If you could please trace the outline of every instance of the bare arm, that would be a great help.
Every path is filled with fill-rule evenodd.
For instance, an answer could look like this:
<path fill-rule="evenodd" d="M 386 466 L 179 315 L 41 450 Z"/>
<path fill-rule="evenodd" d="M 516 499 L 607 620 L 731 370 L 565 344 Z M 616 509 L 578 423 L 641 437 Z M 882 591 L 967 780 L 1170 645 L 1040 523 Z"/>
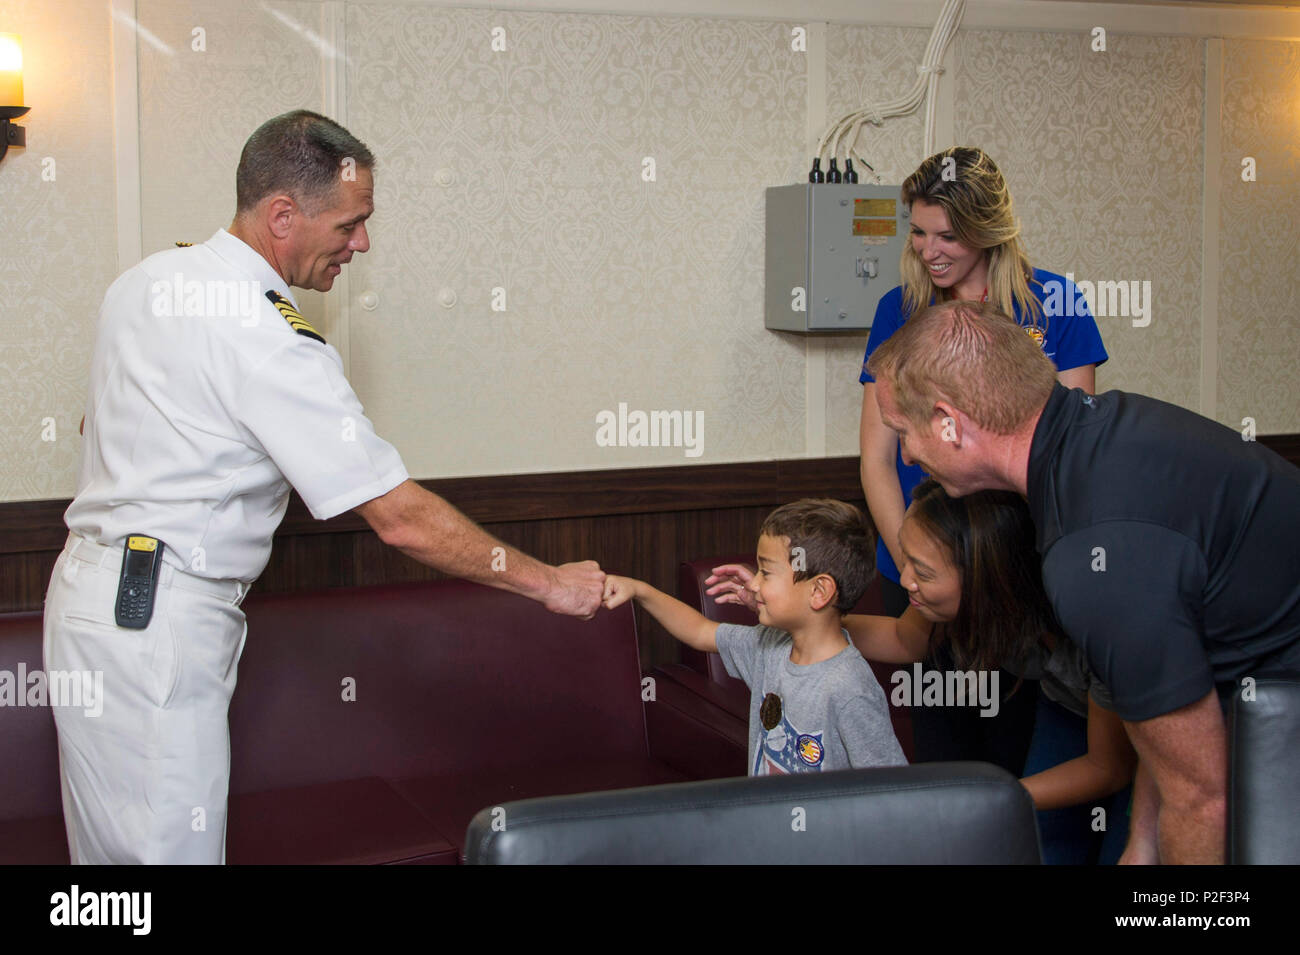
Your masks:
<path fill-rule="evenodd" d="M 843 617 L 843 624 L 860 653 L 867 659 L 887 663 L 908 663 L 924 660 L 928 648 L 931 625 L 914 607 L 909 607 L 900 618 L 875 615 L 848 614 Z"/>
<path fill-rule="evenodd" d="M 667 630 L 678 640 L 698 650 L 717 653 L 716 634 L 718 623 L 709 620 L 688 605 L 659 591 L 643 581 L 609 574 L 606 579 L 604 593 L 604 607 L 612 609 L 634 598 Z"/>
<path fill-rule="evenodd" d="M 898 538 L 906 508 L 896 466 L 898 442 L 897 435 L 883 423 L 876 400 L 874 382 L 863 385 L 863 399 L 860 423 L 860 477 L 868 507 L 879 537 L 884 543 L 898 568 L 904 563 L 899 549 Z"/>
<path fill-rule="evenodd" d="M 1135 776 L 1129 828 L 1129 839 L 1119 862 L 1124 865 L 1137 864 L 1154 865 L 1160 862 L 1158 844 L 1157 821 L 1159 810 L 1159 797 L 1152 778 L 1140 761 Z"/>
<path fill-rule="evenodd" d="M 1212 690 L 1198 702 L 1145 721 L 1124 723 L 1152 783 L 1159 802 L 1157 822 L 1159 857 L 1163 864 L 1223 864 L 1225 851 L 1227 754 L 1226 731 L 1216 692 Z M 1135 823 L 1138 808 L 1135 800 Z"/>
<path fill-rule="evenodd" d="M 1054 809 L 1077 805 L 1113 794 L 1123 788 L 1132 779 L 1137 759 L 1122 722 L 1117 714 L 1100 706 L 1089 695 L 1087 726 L 1088 749 L 1086 754 L 1022 779 L 1022 783 L 1029 792 L 1038 810 Z"/>
<path fill-rule="evenodd" d="M 600 605 L 604 576 L 595 562 L 587 561 L 551 567 L 495 539 L 438 496 L 407 480 L 391 491 L 355 508 L 383 541 L 415 559 L 444 573 L 520 594 L 543 603 L 550 611 L 590 618 Z"/>
<path fill-rule="evenodd" d="M 1095 393 L 1095 364 L 1089 364 L 1058 372 L 1058 381 L 1067 388 L 1080 388 L 1090 394 Z"/>

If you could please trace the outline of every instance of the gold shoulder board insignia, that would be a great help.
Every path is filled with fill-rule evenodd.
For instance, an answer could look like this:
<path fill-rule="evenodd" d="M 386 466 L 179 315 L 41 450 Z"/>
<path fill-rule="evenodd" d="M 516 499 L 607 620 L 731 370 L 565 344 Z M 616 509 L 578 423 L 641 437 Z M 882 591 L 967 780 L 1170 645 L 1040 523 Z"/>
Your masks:
<path fill-rule="evenodd" d="M 325 339 L 315 330 L 313 326 L 302 317 L 288 300 L 273 290 L 267 290 L 266 296 L 294 330 L 299 334 L 308 337 L 325 344 Z"/>
<path fill-rule="evenodd" d="M 181 247 L 181 248 L 194 246 L 192 242 L 188 242 L 176 241 L 175 244 L 176 247 Z"/>

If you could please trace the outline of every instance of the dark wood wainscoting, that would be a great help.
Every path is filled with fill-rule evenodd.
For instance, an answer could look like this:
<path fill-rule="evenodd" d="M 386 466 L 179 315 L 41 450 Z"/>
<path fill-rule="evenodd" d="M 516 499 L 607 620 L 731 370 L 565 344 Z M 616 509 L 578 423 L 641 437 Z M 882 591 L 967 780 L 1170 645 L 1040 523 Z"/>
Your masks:
<path fill-rule="evenodd" d="M 638 577 L 667 592 L 675 593 L 677 565 L 682 559 L 753 550 L 761 521 L 775 505 L 806 496 L 831 496 L 855 502 L 865 510 L 856 457 L 450 479 L 421 481 L 500 539 L 550 564 L 592 558 L 610 572 Z M 270 563 L 253 588 L 260 593 L 435 579 L 441 574 L 382 544 L 362 519 L 352 512 L 324 522 L 314 520 L 296 494 L 275 537 Z M 0 612 L 41 609 L 51 570 L 67 535 L 61 518 L 69 500 L 0 503 Z M 677 642 L 637 608 L 643 665 L 649 666 L 678 659 Z"/>
<path fill-rule="evenodd" d="M 498 538 L 551 564 L 593 558 L 607 571 L 638 577 L 669 593 L 675 593 L 677 564 L 683 559 L 753 550 L 762 518 L 776 505 L 807 496 L 836 497 L 864 507 L 856 456 L 726 464 L 428 480 L 419 483 L 445 498 Z M 383 545 L 360 517 L 351 512 L 326 522 L 315 521 L 295 494 L 276 536 L 269 565 L 253 589 L 259 593 L 400 582 L 436 578 L 440 574 Z M 41 609 L 51 570 L 68 533 L 61 519 L 69 500 L 0 503 L 0 612 Z M 678 659 L 677 643 L 638 607 L 642 663 L 649 666 Z M 1300 434 L 1259 437 L 1260 441 L 1300 466 Z"/>

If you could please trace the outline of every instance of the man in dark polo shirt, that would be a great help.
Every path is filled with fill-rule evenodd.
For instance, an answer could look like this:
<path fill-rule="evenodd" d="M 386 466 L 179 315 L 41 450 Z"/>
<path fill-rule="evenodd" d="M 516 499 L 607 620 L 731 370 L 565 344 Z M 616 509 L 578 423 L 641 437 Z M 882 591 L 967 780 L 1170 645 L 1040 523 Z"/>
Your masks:
<path fill-rule="evenodd" d="M 1115 391 L 1095 396 L 1060 386 L 1051 363 L 1022 329 L 987 305 L 945 302 L 911 319 L 870 359 L 882 420 L 898 434 L 904 458 L 923 466 L 954 497 L 985 489 L 1015 490 L 1026 497 L 1035 522 L 1045 587 L 1065 632 L 1084 649 L 1093 670 L 1108 687 L 1140 758 L 1126 862 L 1222 862 L 1224 854 L 1227 756 L 1224 708 L 1243 677 L 1270 671 L 1300 671 L 1300 470 L 1236 432 L 1184 409 L 1143 396 Z"/>

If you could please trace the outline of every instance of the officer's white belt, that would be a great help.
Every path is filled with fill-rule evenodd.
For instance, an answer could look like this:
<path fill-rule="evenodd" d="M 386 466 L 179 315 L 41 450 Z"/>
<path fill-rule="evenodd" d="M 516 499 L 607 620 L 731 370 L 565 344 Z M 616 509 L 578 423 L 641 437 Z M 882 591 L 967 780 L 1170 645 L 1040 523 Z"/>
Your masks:
<path fill-rule="evenodd" d="M 250 585 L 238 580 L 204 578 L 179 570 L 164 560 L 159 576 L 159 587 L 174 587 L 214 595 L 237 605 L 244 599 Z M 70 532 L 64 548 L 71 558 L 105 569 L 120 575 L 123 552 L 123 547 L 109 547 Z"/>

